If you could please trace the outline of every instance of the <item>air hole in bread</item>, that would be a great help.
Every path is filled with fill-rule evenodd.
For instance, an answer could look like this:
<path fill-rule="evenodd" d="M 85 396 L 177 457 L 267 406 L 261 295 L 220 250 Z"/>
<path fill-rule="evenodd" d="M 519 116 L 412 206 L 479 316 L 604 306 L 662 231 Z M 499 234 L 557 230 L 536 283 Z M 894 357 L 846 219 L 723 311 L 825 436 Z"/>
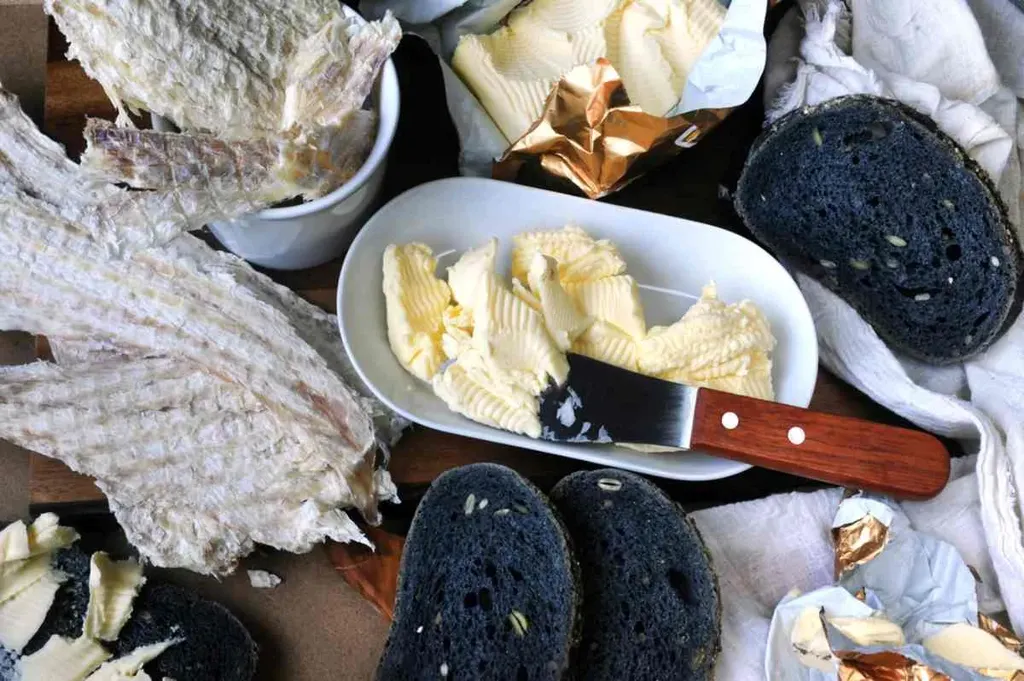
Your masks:
<path fill-rule="evenodd" d="M 515 582 L 523 582 L 523 574 L 514 568 L 510 567 L 509 572 Z"/>
<path fill-rule="evenodd" d="M 646 631 L 646 627 L 643 621 L 637 621 L 634 625 L 634 632 L 637 634 L 644 634 Z"/>
<path fill-rule="evenodd" d="M 873 196 L 867 200 L 867 204 L 873 208 L 877 208 L 880 204 L 880 198 L 877 196 Z"/>
<path fill-rule="evenodd" d="M 485 587 L 479 590 L 478 595 L 480 605 L 484 611 L 491 611 L 493 605 L 490 590 Z"/>
<path fill-rule="evenodd" d="M 492 583 L 496 581 L 497 573 L 497 568 L 495 564 L 491 561 L 487 560 L 484 567 L 486 576 L 491 579 Z"/>
<path fill-rule="evenodd" d="M 955 262 L 961 258 L 962 252 L 962 248 L 957 244 L 952 244 L 947 246 L 945 250 L 946 258 L 951 262 Z"/>
<path fill-rule="evenodd" d="M 887 137 L 891 134 L 893 127 L 889 122 L 880 121 L 875 122 L 860 130 L 846 134 L 843 138 L 844 145 L 851 146 L 879 141 Z"/>
<path fill-rule="evenodd" d="M 478 601 L 476 592 L 468 592 L 464 597 L 464 607 L 468 609 L 474 608 L 478 605 Z"/>
<path fill-rule="evenodd" d="M 972 325 L 976 329 L 982 325 L 989 317 L 991 312 L 985 312 L 978 316 L 974 321 Z"/>
<path fill-rule="evenodd" d="M 527 670 L 524 666 L 520 665 L 517 670 L 516 681 L 529 681 L 529 675 Z"/>
<path fill-rule="evenodd" d="M 695 606 L 696 602 L 691 585 L 685 574 L 674 568 L 668 570 L 667 576 L 669 584 L 679 597 L 686 605 Z"/>
<path fill-rule="evenodd" d="M 942 227 L 940 231 L 941 236 L 944 241 L 953 241 L 955 236 L 953 231 L 948 227 Z"/>

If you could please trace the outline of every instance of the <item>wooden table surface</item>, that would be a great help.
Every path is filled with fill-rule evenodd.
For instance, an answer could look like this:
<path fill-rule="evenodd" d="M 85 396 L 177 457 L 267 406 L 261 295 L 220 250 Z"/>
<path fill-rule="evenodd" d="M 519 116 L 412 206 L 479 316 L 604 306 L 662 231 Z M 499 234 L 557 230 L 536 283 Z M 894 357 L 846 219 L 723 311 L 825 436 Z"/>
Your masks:
<path fill-rule="evenodd" d="M 331 545 L 327 550 L 344 578 L 383 613 L 390 616 L 404 533 L 420 493 L 442 471 L 471 462 L 492 461 L 517 469 L 546 491 L 561 477 L 589 464 L 521 449 L 479 441 L 414 427 L 394 449 L 389 469 L 406 504 L 385 508 L 383 528 L 368 528 L 369 537 L 378 545 L 374 555 L 352 546 Z M 761 129 L 763 110 L 760 90 L 695 147 L 608 198 L 608 202 L 718 225 L 748 236 L 726 197 L 737 179 L 749 147 Z M 418 38 L 406 37 L 395 56 L 403 103 L 397 132 L 389 158 L 381 202 L 419 184 L 458 174 L 458 141 L 444 102 L 441 75 L 435 58 Z M 114 111 L 100 86 L 85 75 L 77 63 L 65 62 L 63 37 L 52 28 L 44 130 L 77 158 L 85 145 L 81 135 L 86 115 L 113 119 Z M 818 485 L 807 480 L 761 469 L 753 469 L 727 479 L 710 482 L 658 482 L 672 497 L 690 509 L 747 500 Z M 74 474 L 54 460 L 35 455 L 31 463 L 30 496 L 34 512 L 50 509 L 63 513 L 105 511 L 105 499 L 89 479 Z M 811 405 L 812 409 L 899 425 L 911 425 L 821 369 Z M 340 259 L 312 269 L 298 272 L 267 272 L 271 277 L 327 310 L 333 311 Z M 779 8 L 770 12 L 769 25 L 779 20 Z"/>
<path fill-rule="evenodd" d="M 721 198 L 721 188 L 733 187 L 750 144 L 759 132 L 763 113 L 758 92 L 694 148 L 605 200 L 609 202 L 718 225 L 746 234 L 728 200 Z M 412 187 L 431 180 L 457 175 L 458 142 L 444 104 L 440 75 L 435 59 L 418 38 L 406 37 L 395 57 L 404 102 L 382 192 L 385 201 Z M 478 461 L 497 461 L 514 467 L 544 486 L 587 464 L 548 455 L 416 428 L 395 447 L 390 468 L 395 481 L 407 495 L 423 488 L 442 471 L 458 465 Z M 65 145 L 70 155 L 77 158 L 84 146 L 81 132 L 87 116 L 112 118 L 115 114 L 101 87 L 86 76 L 77 63 L 64 61 L 61 35 L 52 30 L 44 129 L 52 137 Z M 688 505 L 702 506 L 750 499 L 809 485 L 806 480 L 757 468 L 723 481 L 694 483 L 674 482 L 665 485 L 670 494 Z M 102 502 L 102 496 L 89 480 L 69 473 L 59 462 L 35 456 L 32 479 L 32 502 L 36 508 L 78 501 Z M 904 425 L 909 425 L 822 369 L 811 405 L 816 410 Z M 332 312 L 340 259 L 316 268 L 297 272 L 267 272 L 270 276 Z"/>

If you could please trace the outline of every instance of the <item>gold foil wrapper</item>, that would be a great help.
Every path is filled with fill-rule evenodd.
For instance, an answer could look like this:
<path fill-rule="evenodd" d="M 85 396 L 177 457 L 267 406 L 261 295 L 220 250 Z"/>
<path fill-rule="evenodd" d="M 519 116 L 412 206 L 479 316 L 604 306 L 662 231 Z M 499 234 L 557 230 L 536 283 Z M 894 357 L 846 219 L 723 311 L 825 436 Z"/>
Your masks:
<path fill-rule="evenodd" d="M 865 515 L 856 521 L 833 529 L 832 534 L 835 547 L 835 575 L 837 579 L 846 572 L 856 566 L 870 561 L 882 551 L 888 539 L 888 527 L 876 518 L 870 515 Z"/>
<path fill-rule="evenodd" d="M 839 660 L 838 681 L 951 681 L 948 676 L 931 668 L 926 665 L 898 653 L 888 651 L 873 653 L 861 653 L 845 651 L 840 651 L 835 653 Z"/>
<path fill-rule="evenodd" d="M 630 104 L 619 75 L 608 60 L 602 58 L 591 64 L 577 67 L 561 78 L 548 97 L 542 117 L 523 135 L 511 145 L 493 167 L 493 178 L 514 181 L 525 164 L 537 164 L 549 175 L 569 181 L 590 198 L 598 198 L 619 189 L 648 169 L 694 144 L 725 118 L 731 109 L 705 109 L 667 118 L 649 114 Z"/>
<path fill-rule="evenodd" d="M 1015 654 L 1020 654 L 1024 643 L 1015 633 L 992 618 L 980 613 L 978 615 L 978 624 L 979 628 L 994 636 L 1002 645 Z M 1015 681 L 1024 681 L 1024 674 L 1022 674 L 1020 679 L 1015 679 Z"/>

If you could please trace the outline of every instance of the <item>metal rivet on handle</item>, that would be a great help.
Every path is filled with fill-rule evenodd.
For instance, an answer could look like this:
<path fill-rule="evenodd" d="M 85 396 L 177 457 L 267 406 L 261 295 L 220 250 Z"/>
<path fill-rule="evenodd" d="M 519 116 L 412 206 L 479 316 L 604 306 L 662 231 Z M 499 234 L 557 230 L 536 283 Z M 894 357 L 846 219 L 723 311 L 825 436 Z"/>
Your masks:
<path fill-rule="evenodd" d="M 733 412 L 726 412 L 722 415 L 721 422 L 723 427 L 729 430 L 732 430 L 737 428 L 739 424 L 739 418 L 737 414 Z"/>
<path fill-rule="evenodd" d="M 791 443 L 795 445 L 802 445 L 806 439 L 806 433 L 801 427 L 793 426 L 788 432 L 788 438 Z"/>

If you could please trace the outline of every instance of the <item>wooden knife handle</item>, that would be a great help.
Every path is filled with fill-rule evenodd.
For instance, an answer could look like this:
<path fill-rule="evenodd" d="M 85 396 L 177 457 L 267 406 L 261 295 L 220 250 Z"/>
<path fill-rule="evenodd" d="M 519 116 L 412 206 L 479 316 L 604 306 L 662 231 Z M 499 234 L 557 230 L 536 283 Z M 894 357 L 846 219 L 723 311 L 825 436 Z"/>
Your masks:
<path fill-rule="evenodd" d="M 941 441 L 928 433 L 812 411 L 777 403 L 705 389 L 698 389 L 690 447 L 734 460 L 850 488 L 869 490 L 907 499 L 928 499 L 938 494 L 947 483 L 950 469 L 949 455 Z"/>

